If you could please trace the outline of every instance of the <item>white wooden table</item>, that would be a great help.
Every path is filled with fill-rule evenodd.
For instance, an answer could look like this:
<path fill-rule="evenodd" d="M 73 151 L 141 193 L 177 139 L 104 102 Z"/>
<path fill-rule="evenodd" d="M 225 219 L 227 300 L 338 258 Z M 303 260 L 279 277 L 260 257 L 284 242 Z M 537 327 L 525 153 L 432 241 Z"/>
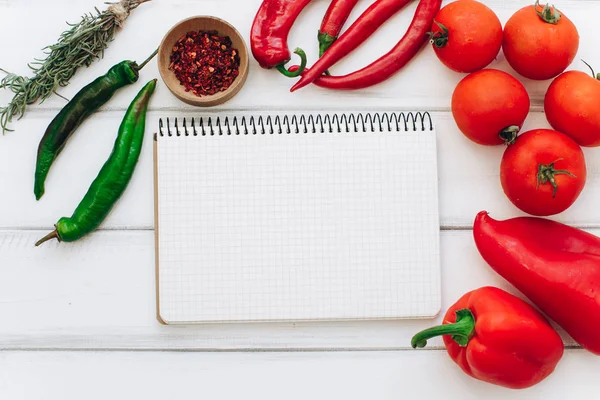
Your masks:
<path fill-rule="evenodd" d="M 32 106 L 24 119 L 12 125 L 15 131 L 0 138 L 0 399 L 95 399 L 118 398 L 162 399 L 174 395 L 213 399 L 255 398 L 270 399 L 343 398 L 347 399 L 450 398 L 473 399 L 531 399 L 593 398 L 600 388 L 600 359 L 580 349 L 565 335 L 568 350 L 553 376 L 534 388 L 517 392 L 478 382 L 464 375 L 447 356 L 439 340 L 433 340 L 426 350 L 413 351 L 408 344 L 413 333 L 440 321 L 297 323 L 164 327 L 155 320 L 152 159 L 151 137 L 160 116 L 194 115 L 199 111 L 179 103 L 162 84 L 151 102 L 147 136 L 138 168 L 128 190 L 99 231 L 74 244 L 49 243 L 37 249 L 32 246 L 60 216 L 70 215 L 108 155 L 125 108 L 141 84 L 121 90 L 110 103 L 81 127 L 52 169 L 43 201 L 35 202 L 32 190 L 36 148 L 45 128 L 65 102 L 56 96 L 40 106 Z M 496 219 L 520 215 L 501 192 L 498 170 L 503 147 L 487 148 L 470 143 L 458 131 L 449 112 L 451 92 L 461 76 L 442 67 L 428 46 L 405 70 L 379 86 L 355 92 L 341 93 L 311 87 L 290 95 L 292 80 L 259 68 L 252 59 L 249 80 L 240 94 L 220 109 L 229 112 L 243 109 L 432 111 L 438 129 L 443 285 L 443 311 L 466 291 L 486 284 L 509 288 L 482 260 L 473 245 L 471 227 L 475 213 L 486 208 Z M 230 21 L 248 38 L 251 21 L 261 0 L 155 0 L 136 9 L 101 61 L 79 72 L 62 94 L 69 97 L 116 62 L 126 59 L 142 60 L 155 49 L 168 28 L 181 19 L 198 14 L 214 15 Z M 76 21 L 80 15 L 102 5 L 100 0 L 0 0 L 0 68 L 27 74 L 26 63 L 65 28 L 64 20 Z M 583 194 L 571 209 L 555 218 L 600 234 L 600 150 L 586 150 L 589 178 Z M 600 13 L 599 0 L 562 0 L 557 3 L 578 26 L 581 37 L 579 57 L 570 68 L 585 70 L 581 57 L 600 70 L 594 16 Z M 333 70 L 339 73 L 356 69 L 389 49 L 403 33 L 415 10 L 414 3 L 386 24 L 362 47 Z M 315 0 L 296 24 L 290 37 L 290 46 L 303 46 L 312 61 L 316 55 L 316 31 L 328 2 Z M 541 103 L 548 83 L 523 80 L 532 97 L 532 111 L 524 129 L 548 127 Z M 486 0 L 503 22 L 529 0 Z M 159 76 L 154 62 L 142 71 L 141 82 Z M 491 67 L 509 70 L 502 54 Z M 371 2 L 362 0 L 351 18 L 355 18 Z M 8 91 L 0 92 L 0 105 L 10 99 Z"/>

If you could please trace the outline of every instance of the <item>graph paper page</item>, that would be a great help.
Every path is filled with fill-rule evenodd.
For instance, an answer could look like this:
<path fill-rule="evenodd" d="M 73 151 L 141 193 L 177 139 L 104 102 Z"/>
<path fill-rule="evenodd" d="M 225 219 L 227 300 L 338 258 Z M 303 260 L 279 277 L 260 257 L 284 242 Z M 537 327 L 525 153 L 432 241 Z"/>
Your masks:
<path fill-rule="evenodd" d="M 435 131 L 418 131 L 378 133 L 288 134 L 159 137 L 157 146 L 158 302 L 160 319 L 169 324 L 184 323 L 254 321 L 378 319 L 433 317 L 440 309 L 439 228 Z"/>

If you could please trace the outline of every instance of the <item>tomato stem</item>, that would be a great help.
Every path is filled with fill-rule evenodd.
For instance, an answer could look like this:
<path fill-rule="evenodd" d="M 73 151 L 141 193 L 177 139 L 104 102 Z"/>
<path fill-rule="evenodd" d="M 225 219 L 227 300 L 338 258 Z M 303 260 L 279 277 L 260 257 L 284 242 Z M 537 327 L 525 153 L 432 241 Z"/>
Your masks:
<path fill-rule="evenodd" d="M 430 43 L 437 48 L 443 48 L 447 43 L 449 38 L 448 32 L 449 34 L 448 28 L 442 24 L 434 20 L 434 22 L 442 31 L 431 32 L 427 32 L 430 38 Z"/>
<path fill-rule="evenodd" d="M 591 66 L 591 65 L 586 62 L 586 61 L 582 59 L 581 61 L 590 69 L 592 73 L 592 77 L 598 80 L 600 80 L 600 73 L 596 74 L 594 70 Z"/>
<path fill-rule="evenodd" d="M 505 141 L 506 145 L 510 145 L 514 143 L 520 130 L 520 127 L 516 125 L 512 125 L 503 129 L 499 134 L 500 138 Z"/>
<path fill-rule="evenodd" d="M 560 158 L 547 165 L 545 164 L 539 164 L 538 169 L 536 190 L 540 187 L 538 186 L 548 183 L 552 184 L 553 190 L 553 198 L 555 198 L 558 188 L 558 186 L 555 180 L 555 175 L 567 175 L 571 177 L 576 178 L 576 176 L 570 172 L 566 170 L 558 170 L 554 169 L 554 164 L 557 162 L 563 160 Z"/>
<path fill-rule="evenodd" d="M 554 6 L 550 7 L 548 3 L 543 7 L 542 11 L 538 11 L 541 6 L 539 3 L 539 0 L 536 0 L 534 7 L 537 14 L 544 22 L 552 24 L 557 24 L 562 16 L 560 12 Z"/>

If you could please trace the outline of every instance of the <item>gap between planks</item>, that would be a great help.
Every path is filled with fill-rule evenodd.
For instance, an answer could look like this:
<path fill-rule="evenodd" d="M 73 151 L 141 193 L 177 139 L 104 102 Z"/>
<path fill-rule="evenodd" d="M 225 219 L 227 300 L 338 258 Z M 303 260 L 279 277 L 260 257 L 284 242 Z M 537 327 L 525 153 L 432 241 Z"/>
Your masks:
<path fill-rule="evenodd" d="M 31 232 L 46 231 L 54 229 L 52 226 L 36 226 L 34 227 L 6 227 L 0 228 L 0 234 L 9 234 L 21 232 Z M 98 232 L 141 232 L 154 231 L 154 226 L 127 227 L 123 227 L 115 226 L 116 227 L 100 228 L 95 231 Z M 472 226 L 441 226 L 439 231 L 472 231 Z M 584 228 L 589 229 L 600 228 L 600 224 L 596 225 L 584 226 Z"/>
<path fill-rule="evenodd" d="M 95 348 L 60 348 L 30 347 L 0 348 L 0 352 L 92 352 L 115 353 L 129 352 L 144 353 L 156 352 L 159 353 L 321 353 L 325 352 L 332 353 L 360 353 L 371 352 L 375 353 L 379 352 L 384 353 L 421 352 L 446 352 L 445 347 L 437 347 L 419 349 L 387 347 L 357 348 L 328 348 L 324 347 L 306 348 L 201 348 L 192 348 L 188 349 L 182 348 L 177 348 L 173 349 L 167 348 Z M 565 351 L 584 350 L 579 346 L 564 346 Z"/>
<path fill-rule="evenodd" d="M 22 232 L 42 232 L 55 229 L 51 226 L 17 227 L 19 226 L 11 227 L 0 227 L 0 234 L 10 234 Z M 97 229 L 96 232 L 129 232 L 133 233 L 138 232 L 143 232 L 154 231 L 154 226 L 140 226 L 136 227 L 118 226 L 113 226 L 115 227 L 101 228 Z M 444 232 L 451 231 L 472 231 L 473 229 L 472 225 L 444 225 L 440 227 L 440 231 Z M 591 230 L 592 229 L 600 229 L 600 223 L 592 223 L 588 224 L 568 224 L 571 226 L 581 229 Z"/>
<path fill-rule="evenodd" d="M 292 112 L 296 113 L 307 112 L 321 113 L 336 112 L 340 112 L 340 107 L 326 106 L 316 108 L 306 107 L 299 108 L 290 106 L 286 107 L 259 106 L 251 107 L 223 108 L 205 110 L 194 107 L 175 107 L 171 106 L 159 107 L 155 107 L 148 108 L 148 112 L 161 112 L 207 114 L 229 114 L 249 112 Z M 383 106 L 381 107 L 366 107 L 354 110 L 347 110 L 347 112 L 360 112 L 364 113 L 381 112 L 417 112 L 444 113 L 450 113 L 452 108 L 435 106 L 431 107 L 411 107 L 403 106 L 397 107 Z M 62 110 L 62 107 L 52 107 L 40 107 L 28 109 L 27 113 L 32 114 L 57 113 Z M 119 106 L 115 107 L 107 106 L 103 106 L 94 113 L 107 113 L 126 112 L 127 106 Z M 530 112 L 544 112 L 543 99 L 534 98 L 531 99 Z"/>

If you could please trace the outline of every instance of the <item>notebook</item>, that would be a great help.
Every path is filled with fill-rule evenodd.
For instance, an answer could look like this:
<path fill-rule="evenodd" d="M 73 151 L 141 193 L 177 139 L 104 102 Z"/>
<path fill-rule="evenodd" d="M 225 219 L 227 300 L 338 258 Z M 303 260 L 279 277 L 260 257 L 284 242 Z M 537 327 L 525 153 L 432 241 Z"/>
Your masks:
<path fill-rule="evenodd" d="M 193 118 L 160 119 L 155 141 L 155 176 L 157 308 L 159 322 L 167 324 L 234 322 L 349 320 L 419 318 L 433 318 L 441 308 L 439 250 L 438 185 L 435 130 L 429 113 L 342 113 L 320 114 L 208 114 Z"/>

